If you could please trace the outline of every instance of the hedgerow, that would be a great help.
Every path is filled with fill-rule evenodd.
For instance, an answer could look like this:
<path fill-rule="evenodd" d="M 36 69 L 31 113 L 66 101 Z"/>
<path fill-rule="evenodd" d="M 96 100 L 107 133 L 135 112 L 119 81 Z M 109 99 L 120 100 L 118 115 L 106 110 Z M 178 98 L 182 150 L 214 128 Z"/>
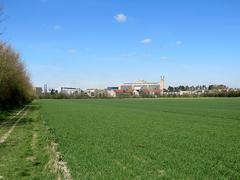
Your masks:
<path fill-rule="evenodd" d="M 31 84 L 30 79 L 27 73 L 24 65 L 21 59 L 19 54 L 8 45 L 4 43 L 0 42 L 0 109 L 14 107 L 23 105 L 29 102 L 33 99 L 33 89 Z"/>

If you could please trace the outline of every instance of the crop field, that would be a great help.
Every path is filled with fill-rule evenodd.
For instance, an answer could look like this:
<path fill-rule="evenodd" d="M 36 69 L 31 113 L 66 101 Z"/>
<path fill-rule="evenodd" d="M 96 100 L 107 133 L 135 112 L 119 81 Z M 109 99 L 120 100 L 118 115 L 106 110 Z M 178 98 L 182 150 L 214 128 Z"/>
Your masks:
<path fill-rule="evenodd" d="M 51 130 L 51 132 L 59 145 L 59 149 L 70 170 L 73 179 L 155 179 L 160 178 L 171 179 L 175 178 L 180 179 L 240 179 L 240 99 L 223 98 L 221 99 L 124 99 L 102 100 L 40 100 L 41 112 L 41 116 Z"/>

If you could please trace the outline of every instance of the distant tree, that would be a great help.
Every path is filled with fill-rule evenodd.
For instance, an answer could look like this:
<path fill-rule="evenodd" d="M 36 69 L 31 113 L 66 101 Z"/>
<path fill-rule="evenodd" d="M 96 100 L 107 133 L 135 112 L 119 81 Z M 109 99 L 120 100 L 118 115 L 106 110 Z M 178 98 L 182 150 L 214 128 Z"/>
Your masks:
<path fill-rule="evenodd" d="M 222 89 L 227 89 L 227 86 L 225 85 L 221 85 L 223 84 L 219 85 L 218 84 L 217 89 L 224 90 Z"/>
<path fill-rule="evenodd" d="M 190 89 L 192 91 L 194 91 L 196 88 L 193 86 L 191 86 Z"/>
<path fill-rule="evenodd" d="M 185 87 L 182 85 L 181 84 L 178 88 L 178 90 L 183 91 L 185 91 Z"/>
<path fill-rule="evenodd" d="M 225 85 L 219 84 L 221 85 L 210 85 L 208 89 L 209 90 L 223 90 L 227 89 L 227 86 Z"/>
<path fill-rule="evenodd" d="M 169 86 L 168 89 L 169 92 L 173 92 L 174 90 L 175 89 L 171 86 Z"/>
<path fill-rule="evenodd" d="M 208 90 L 214 90 L 215 86 L 213 85 L 209 85 Z"/>
<path fill-rule="evenodd" d="M 58 90 L 52 89 L 50 89 L 50 93 L 51 95 L 58 94 Z"/>

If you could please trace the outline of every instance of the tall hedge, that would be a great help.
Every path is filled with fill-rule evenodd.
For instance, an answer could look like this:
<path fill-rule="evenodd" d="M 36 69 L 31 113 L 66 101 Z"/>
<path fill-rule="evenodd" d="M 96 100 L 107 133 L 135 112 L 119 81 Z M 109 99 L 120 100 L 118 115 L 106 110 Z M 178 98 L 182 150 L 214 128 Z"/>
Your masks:
<path fill-rule="evenodd" d="M 9 108 L 11 107 L 23 105 L 31 101 L 33 97 L 33 89 L 30 80 L 23 63 L 20 58 L 19 54 L 8 45 L 4 44 L 5 43 L 0 42 L 0 108 Z"/>

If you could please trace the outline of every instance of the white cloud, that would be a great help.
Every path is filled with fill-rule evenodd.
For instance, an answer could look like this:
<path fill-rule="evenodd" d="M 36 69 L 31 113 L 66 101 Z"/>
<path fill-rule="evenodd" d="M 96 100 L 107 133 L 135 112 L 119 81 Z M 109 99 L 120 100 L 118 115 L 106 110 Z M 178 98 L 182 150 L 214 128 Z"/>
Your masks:
<path fill-rule="evenodd" d="M 62 27 L 59 25 L 55 25 L 54 28 L 54 30 L 60 30 Z"/>
<path fill-rule="evenodd" d="M 176 41 L 175 45 L 176 43 L 176 46 L 180 46 L 184 43 L 181 41 Z"/>
<path fill-rule="evenodd" d="M 166 56 L 162 56 L 161 55 L 160 60 L 168 60 L 170 58 Z"/>
<path fill-rule="evenodd" d="M 117 22 L 121 23 L 125 23 L 127 20 L 127 16 L 121 13 L 116 15 L 115 14 L 114 18 Z"/>
<path fill-rule="evenodd" d="M 146 44 L 148 44 L 152 42 L 152 39 L 150 38 L 146 38 L 142 40 L 141 43 Z"/>

